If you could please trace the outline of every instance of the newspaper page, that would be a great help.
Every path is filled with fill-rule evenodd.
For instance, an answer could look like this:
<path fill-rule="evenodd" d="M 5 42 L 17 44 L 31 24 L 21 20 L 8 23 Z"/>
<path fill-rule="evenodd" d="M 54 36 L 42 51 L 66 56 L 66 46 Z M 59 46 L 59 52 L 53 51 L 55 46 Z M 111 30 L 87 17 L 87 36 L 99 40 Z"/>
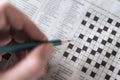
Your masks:
<path fill-rule="evenodd" d="M 55 50 L 49 62 L 47 70 L 47 74 L 44 79 L 45 80 L 120 80 L 120 27 L 120 0 L 67 0 L 10 0 L 10 2 L 21 10 L 33 20 L 40 30 L 41 30 L 47 35 L 50 40 L 53 39 L 68 39 L 73 40 L 69 43 L 55 48 Z"/>

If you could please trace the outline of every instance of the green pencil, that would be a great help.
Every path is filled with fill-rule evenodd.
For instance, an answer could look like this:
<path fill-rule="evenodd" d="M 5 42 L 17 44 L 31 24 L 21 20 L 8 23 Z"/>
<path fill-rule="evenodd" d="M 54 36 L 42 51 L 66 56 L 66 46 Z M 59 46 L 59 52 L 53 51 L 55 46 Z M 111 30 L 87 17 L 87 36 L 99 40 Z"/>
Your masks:
<path fill-rule="evenodd" d="M 4 55 L 5 54 L 15 52 L 26 50 L 31 49 L 37 46 L 42 44 L 51 43 L 55 46 L 61 45 L 65 43 L 70 42 L 70 40 L 53 40 L 49 41 L 40 41 L 27 43 L 23 43 L 19 44 L 9 45 L 1 47 L 0 48 L 0 54 Z"/>

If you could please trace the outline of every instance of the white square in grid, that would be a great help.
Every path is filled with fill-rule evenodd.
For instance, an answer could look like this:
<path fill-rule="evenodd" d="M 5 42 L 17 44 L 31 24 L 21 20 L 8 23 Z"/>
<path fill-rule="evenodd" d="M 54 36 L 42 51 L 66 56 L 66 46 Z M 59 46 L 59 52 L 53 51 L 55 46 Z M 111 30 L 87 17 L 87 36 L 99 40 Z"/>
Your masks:
<path fill-rule="evenodd" d="M 88 21 L 89 18 L 87 17 L 85 17 L 84 20 Z"/>
<path fill-rule="evenodd" d="M 117 74 L 113 73 L 112 75 L 113 79 L 114 77 L 115 79 Z"/>
<path fill-rule="evenodd" d="M 119 80 L 120 78 L 119 74 L 118 76 L 117 74 L 116 79 Z"/>
<path fill-rule="evenodd" d="M 97 24 L 94 26 L 99 27 L 102 25 L 100 23 L 95 23 Z"/>
<path fill-rule="evenodd" d="M 89 55 L 89 58 L 93 60 L 94 58 L 94 56 L 93 55 Z"/>
<path fill-rule="evenodd" d="M 101 54 L 104 56 L 106 55 L 106 51 L 105 51 L 103 46 L 103 50 Z"/>
<path fill-rule="evenodd" d="M 104 27 L 104 25 L 102 24 L 100 24 L 99 28 L 103 29 Z"/>
<path fill-rule="evenodd" d="M 118 63 L 113 61 L 111 64 L 111 65 L 115 67 Z"/>
<path fill-rule="evenodd" d="M 100 75 L 102 72 L 102 70 L 98 70 L 97 73 L 98 74 Z"/>
<path fill-rule="evenodd" d="M 97 22 L 93 20 L 90 22 L 94 25 L 96 25 Z"/>
<path fill-rule="evenodd" d="M 81 62 L 79 63 L 80 69 L 82 65 L 83 66 L 85 63 L 85 62 L 81 60 Z"/>
<path fill-rule="evenodd" d="M 98 47 L 99 46 L 95 46 L 94 44 L 93 50 L 97 51 Z"/>
<path fill-rule="evenodd" d="M 79 55 L 79 53 L 75 52 L 74 51 L 74 56 L 78 57 Z"/>
<path fill-rule="evenodd" d="M 85 61 L 87 60 L 87 57 L 85 56 L 83 56 L 82 60 Z"/>
<path fill-rule="evenodd" d="M 107 52 L 112 53 L 113 50 L 108 47 Z"/>
<path fill-rule="evenodd" d="M 109 69 L 110 65 L 111 64 L 106 64 L 106 67 L 104 68 Z"/>
<path fill-rule="evenodd" d="M 91 48 L 90 50 L 89 46 L 87 46 L 88 48 L 87 53 L 89 54 L 91 52 Z"/>
<path fill-rule="evenodd" d="M 109 64 L 110 64 L 114 61 L 110 59 L 106 62 Z"/>
<path fill-rule="evenodd" d="M 75 46 L 74 45 L 72 50 L 75 51 L 76 51 L 77 47 Z"/>
<path fill-rule="evenodd" d="M 98 60 L 98 57 L 94 57 L 93 60 L 96 61 Z"/>
<path fill-rule="evenodd" d="M 92 67 L 93 66 L 97 63 L 93 60 L 92 62 L 91 62 Z"/>
<path fill-rule="evenodd" d="M 96 53 L 95 58 L 96 56 L 99 60 L 100 54 L 98 53 Z"/>
<path fill-rule="evenodd" d="M 104 19 L 102 22 L 102 26 L 103 24 L 105 26 L 107 23 Z"/>
<path fill-rule="evenodd" d="M 99 58 L 103 60 L 104 56 L 102 55 L 100 55 Z"/>
<path fill-rule="evenodd" d="M 84 66 L 90 69 L 91 71 L 93 67 L 89 64 L 87 63 L 85 63 Z"/>
<path fill-rule="evenodd" d="M 93 39 L 92 38 L 95 36 L 91 33 L 90 33 L 89 38 Z"/>
<path fill-rule="evenodd" d="M 92 49 L 93 49 L 94 45 L 93 46 L 92 41 L 90 46 L 89 44 L 89 48 Z"/>
<path fill-rule="evenodd" d="M 104 73 L 108 73 L 108 69 L 104 68 L 103 71 Z"/>
<path fill-rule="evenodd" d="M 85 52 L 84 56 L 88 57 L 90 53 L 86 52 Z"/>
<path fill-rule="evenodd" d="M 91 7 L 88 11 L 88 12 L 93 13 L 94 11 Z"/>
<path fill-rule="evenodd" d="M 114 62 L 118 62 L 119 60 L 119 58 L 115 57 L 114 60 Z"/>
<path fill-rule="evenodd" d="M 81 43 L 82 45 L 85 44 L 86 41 L 85 40 L 81 40 Z"/>
<path fill-rule="evenodd" d="M 112 49 L 114 48 L 114 45 L 112 44 L 110 44 L 109 48 Z"/>
<path fill-rule="evenodd" d="M 86 37 L 85 35 L 84 40 L 86 42 L 88 38 L 87 35 Z M 84 44 L 85 44 L 85 43 L 84 43 Z"/>
<path fill-rule="evenodd" d="M 101 17 L 98 21 L 98 23 L 102 24 L 102 20 L 103 21 Z"/>
<path fill-rule="evenodd" d="M 120 32 L 119 30 L 117 34 L 116 32 L 116 36 L 119 37 L 120 35 L 119 31 Z"/>
<path fill-rule="evenodd" d="M 97 73 L 99 70 L 97 68 L 93 68 L 93 72 Z"/>
<path fill-rule="evenodd" d="M 116 57 L 112 55 L 110 58 L 112 60 Z"/>
<path fill-rule="evenodd" d="M 108 19 L 108 18 L 109 17 L 105 16 L 104 20 L 107 24 Z"/>
<path fill-rule="evenodd" d="M 68 63 L 72 66 L 74 66 L 74 62 L 72 61 L 71 61 Z"/>
<path fill-rule="evenodd" d="M 77 65 L 75 62 L 74 67 L 77 67 L 78 69 L 78 63 Z"/>
<path fill-rule="evenodd" d="M 93 12 L 95 11 L 93 11 L 90 17 L 90 19 L 94 19 L 95 16 Z"/>
<path fill-rule="evenodd" d="M 98 48 L 100 44 L 101 43 L 96 42 L 95 46 L 96 45 Z"/>
<path fill-rule="evenodd" d="M 112 71 L 108 70 L 107 74 L 112 75 Z"/>

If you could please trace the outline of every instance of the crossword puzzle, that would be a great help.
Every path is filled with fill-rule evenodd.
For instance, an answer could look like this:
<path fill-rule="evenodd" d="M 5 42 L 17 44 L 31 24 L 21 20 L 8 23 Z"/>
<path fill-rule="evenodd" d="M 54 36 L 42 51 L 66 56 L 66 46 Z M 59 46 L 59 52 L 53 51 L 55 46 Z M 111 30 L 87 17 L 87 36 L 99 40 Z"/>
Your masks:
<path fill-rule="evenodd" d="M 73 68 L 73 66 L 83 73 L 84 74 L 88 76 L 88 80 L 90 76 L 93 80 L 120 80 L 120 49 L 119 51 L 120 45 L 120 22 L 116 21 L 110 17 L 108 17 L 95 10 L 91 8 L 86 12 L 84 19 L 82 20 L 81 24 L 74 37 L 74 41 L 70 43 L 69 44 L 66 50 L 63 54 L 63 56 L 62 61 L 66 63 L 67 64 L 71 65 Z"/>

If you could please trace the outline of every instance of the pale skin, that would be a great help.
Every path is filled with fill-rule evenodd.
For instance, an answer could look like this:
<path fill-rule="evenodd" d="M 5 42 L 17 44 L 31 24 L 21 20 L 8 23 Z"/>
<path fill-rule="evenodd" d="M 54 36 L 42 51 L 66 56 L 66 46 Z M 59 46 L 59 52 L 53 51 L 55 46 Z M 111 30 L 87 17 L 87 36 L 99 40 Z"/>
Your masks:
<path fill-rule="evenodd" d="M 22 43 L 24 42 L 38 40 L 36 41 L 43 40 L 47 40 L 46 36 L 42 33 L 30 19 L 17 9 L 7 2 L 7 0 L 0 0 L 0 46 L 3 46 L 8 44 L 12 42 L 12 43 L 16 42 L 18 43 Z M 46 45 L 41 45 L 37 47 L 30 51 L 29 52 L 26 57 L 25 57 L 17 64 L 13 67 L 9 69 L 6 71 L 0 73 L 0 80 L 36 80 L 41 77 L 45 75 L 45 71 L 46 65 L 51 55 L 53 50 L 53 46 L 50 44 L 44 44 Z M 18 52 L 19 55 L 18 56 L 22 54 L 23 56 L 24 52 L 25 51 Z M 2 56 L 0 56 L 0 59 L 2 59 Z"/>

